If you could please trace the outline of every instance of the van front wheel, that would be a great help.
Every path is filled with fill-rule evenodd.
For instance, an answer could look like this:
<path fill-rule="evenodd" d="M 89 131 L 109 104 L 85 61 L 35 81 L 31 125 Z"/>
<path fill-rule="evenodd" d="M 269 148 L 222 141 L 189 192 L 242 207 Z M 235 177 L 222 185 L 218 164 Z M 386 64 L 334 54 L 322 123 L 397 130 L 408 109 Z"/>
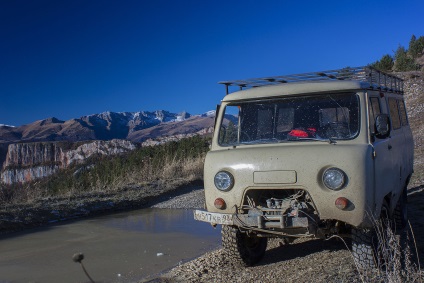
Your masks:
<path fill-rule="evenodd" d="M 376 240 L 376 234 L 373 228 L 369 229 L 359 228 L 352 227 L 352 254 L 356 265 L 358 269 L 363 270 L 376 267 L 376 264 L 374 256 L 375 254 L 377 245 Z"/>
<path fill-rule="evenodd" d="M 267 238 L 259 237 L 253 234 L 249 235 L 246 233 L 241 232 L 238 228 L 233 226 L 223 225 L 222 228 L 222 244 L 225 251 L 229 258 L 240 265 L 245 266 L 251 266 L 260 261 L 264 255 L 267 245 Z"/>
<path fill-rule="evenodd" d="M 374 226 L 371 228 L 360 228 L 352 227 L 352 253 L 356 265 L 358 269 L 363 270 L 378 268 L 383 268 L 386 260 L 382 251 L 387 244 L 384 240 L 388 240 L 386 236 L 387 231 L 390 227 L 391 219 L 389 215 L 389 208 L 388 203 L 384 200 L 379 220 L 374 222 Z"/>

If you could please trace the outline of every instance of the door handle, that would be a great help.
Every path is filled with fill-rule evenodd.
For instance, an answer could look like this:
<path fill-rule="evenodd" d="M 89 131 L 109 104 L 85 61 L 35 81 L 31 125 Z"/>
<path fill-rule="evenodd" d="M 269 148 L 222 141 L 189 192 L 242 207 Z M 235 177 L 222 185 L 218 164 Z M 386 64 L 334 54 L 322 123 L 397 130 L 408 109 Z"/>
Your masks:
<path fill-rule="evenodd" d="M 392 145 L 390 144 L 388 144 L 388 149 L 391 150 L 392 149 Z"/>

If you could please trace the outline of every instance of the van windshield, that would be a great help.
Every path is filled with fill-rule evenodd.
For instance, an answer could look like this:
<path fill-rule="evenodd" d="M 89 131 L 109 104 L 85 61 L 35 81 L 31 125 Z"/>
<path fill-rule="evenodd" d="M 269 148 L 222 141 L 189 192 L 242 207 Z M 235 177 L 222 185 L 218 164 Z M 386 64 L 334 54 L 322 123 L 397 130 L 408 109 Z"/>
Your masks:
<path fill-rule="evenodd" d="M 219 144 L 225 146 L 244 144 L 273 143 L 299 141 L 327 141 L 334 144 L 338 140 L 347 140 L 355 138 L 359 132 L 359 100 L 357 95 L 353 93 L 341 93 L 339 94 L 326 94 L 310 96 L 302 96 L 282 98 L 270 100 L 261 100 L 237 102 L 231 103 L 226 106 L 219 133 Z"/>

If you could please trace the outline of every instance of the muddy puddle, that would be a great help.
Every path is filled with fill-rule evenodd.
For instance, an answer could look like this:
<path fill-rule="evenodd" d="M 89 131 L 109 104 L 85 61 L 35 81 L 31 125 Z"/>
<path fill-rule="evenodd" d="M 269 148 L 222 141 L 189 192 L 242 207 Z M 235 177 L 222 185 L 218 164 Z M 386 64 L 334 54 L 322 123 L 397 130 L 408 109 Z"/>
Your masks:
<path fill-rule="evenodd" d="M 192 210 L 160 209 L 144 209 L 141 210 L 100 217 L 36 229 L 21 233 L 12 234 L 0 238 L 0 283 L 11 282 L 71 282 L 89 282 L 80 265 L 72 261 L 72 255 L 81 251 L 85 257 L 83 264 L 90 275 L 95 282 L 137 282 L 202 254 L 206 251 L 217 247 L 220 243 L 220 230 L 211 228 L 210 224 L 194 221 Z"/>

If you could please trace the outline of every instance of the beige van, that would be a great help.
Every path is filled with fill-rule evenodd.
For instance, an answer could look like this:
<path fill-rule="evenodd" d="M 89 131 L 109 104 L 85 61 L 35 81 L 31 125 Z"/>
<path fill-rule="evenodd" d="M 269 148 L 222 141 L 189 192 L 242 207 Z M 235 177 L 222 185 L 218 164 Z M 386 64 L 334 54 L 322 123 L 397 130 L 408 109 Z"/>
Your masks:
<path fill-rule="evenodd" d="M 196 210 L 193 217 L 198 220 L 222 225 L 222 242 L 227 254 L 242 265 L 254 265 L 264 256 L 268 238 L 279 237 L 288 243 L 297 237 L 326 238 L 334 234 L 352 238 L 352 250 L 357 263 L 363 267 L 376 267 L 375 234 L 373 228 L 376 219 L 390 218 L 398 230 L 405 226 L 407 220 L 406 205 L 406 188 L 413 171 L 413 141 L 403 98 L 403 80 L 369 67 L 359 67 L 311 73 L 224 82 L 227 94 L 217 108 L 215 130 L 210 151 L 207 155 L 204 168 L 204 180 L 206 203 L 206 211 Z M 230 92 L 235 86 L 238 91 Z"/>

